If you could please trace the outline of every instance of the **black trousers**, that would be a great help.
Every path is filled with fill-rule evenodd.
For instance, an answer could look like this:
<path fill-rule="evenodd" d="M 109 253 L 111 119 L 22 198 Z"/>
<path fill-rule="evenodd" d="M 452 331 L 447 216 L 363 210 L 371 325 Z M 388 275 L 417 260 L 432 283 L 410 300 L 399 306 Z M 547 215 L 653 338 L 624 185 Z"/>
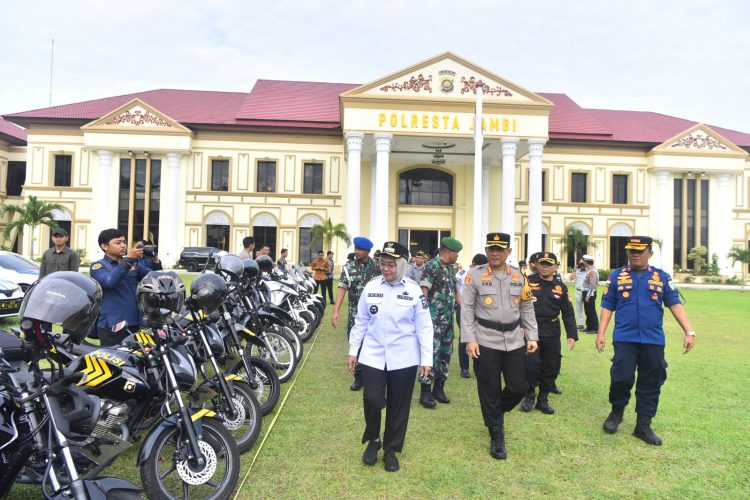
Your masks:
<path fill-rule="evenodd" d="M 458 344 L 458 349 L 459 365 L 461 370 L 469 370 L 469 363 L 470 359 L 466 351 L 466 343 L 460 342 L 461 307 L 457 305 L 456 310 L 456 320 L 459 327 Z"/>
<path fill-rule="evenodd" d="M 587 302 L 585 299 L 588 292 L 584 291 L 584 308 L 586 319 L 586 331 L 597 331 L 599 326 L 599 322 L 596 310 L 596 301 L 597 293 L 595 292 L 589 297 Z"/>
<path fill-rule="evenodd" d="M 382 409 L 386 409 L 385 429 L 383 436 L 383 446 L 385 450 L 392 449 L 397 452 L 402 452 L 410 411 L 410 407 L 417 370 L 417 365 L 397 370 L 381 370 L 361 364 L 363 387 L 363 393 L 365 428 L 361 443 L 379 439 L 380 435 Z"/>
<path fill-rule="evenodd" d="M 614 342 L 614 355 L 610 372 L 611 381 L 609 397 L 611 405 L 623 407 L 628 405 L 633 385 L 636 384 L 636 413 L 652 417 L 656 415 L 661 387 L 667 379 L 667 364 L 664 354 L 664 346 L 660 345 L 619 342 Z M 638 373 L 636 383 L 636 368 Z"/>
<path fill-rule="evenodd" d="M 331 277 L 332 278 L 327 278 L 325 281 L 325 289 L 322 294 L 325 301 L 325 295 L 326 295 L 325 291 L 327 290 L 329 298 L 329 302 L 332 304 L 334 303 L 333 290 L 333 278 Z"/>
<path fill-rule="evenodd" d="M 538 343 L 538 351 L 527 355 L 527 372 L 529 388 L 533 389 L 539 386 L 541 392 L 551 392 L 555 386 L 555 382 L 560 372 L 561 366 L 561 340 L 559 336 L 556 337 L 540 337 Z"/>
<path fill-rule="evenodd" d="M 118 345 L 128 336 L 132 333 L 138 331 L 138 325 L 130 325 L 118 332 L 113 332 L 111 328 L 97 328 L 97 332 L 101 347 L 102 346 L 111 346 Z"/>
<path fill-rule="evenodd" d="M 522 399 L 528 388 L 526 373 L 525 347 L 510 351 L 496 350 L 480 345 L 480 356 L 474 360 L 474 370 L 477 380 L 477 387 L 480 404 L 485 426 L 490 427 L 502 426 L 504 413 L 512 410 Z M 501 385 L 501 374 L 504 383 Z"/>
<path fill-rule="evenodd" d="M 319 290 L 322 295 L 325 295 L 326 281 L 327 280 L 315 280 L 316 284 L 315 291 L 314 289 L 314 294 L 318 294 Z"/>

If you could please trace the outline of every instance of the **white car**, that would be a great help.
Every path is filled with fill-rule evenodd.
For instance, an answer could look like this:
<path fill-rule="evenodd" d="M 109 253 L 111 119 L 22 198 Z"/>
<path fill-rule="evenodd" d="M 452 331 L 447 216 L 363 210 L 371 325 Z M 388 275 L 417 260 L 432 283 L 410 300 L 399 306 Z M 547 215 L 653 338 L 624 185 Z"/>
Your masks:
<path fill-rule="evenodd" d="M 20 255 L 13 252 L 5 251 L 0 251 L 0 279 L 7 280 L 21 287 L 24 293 L 34 282 L 38 280 L 40 267 L 37 263 Z"/>
<path fill-rule="evenodd" d="M 0 318 L 8 317 L 17 315 L 24 295 L 24 293 L 19 285 L 4 279 L 0 279 Z"/>

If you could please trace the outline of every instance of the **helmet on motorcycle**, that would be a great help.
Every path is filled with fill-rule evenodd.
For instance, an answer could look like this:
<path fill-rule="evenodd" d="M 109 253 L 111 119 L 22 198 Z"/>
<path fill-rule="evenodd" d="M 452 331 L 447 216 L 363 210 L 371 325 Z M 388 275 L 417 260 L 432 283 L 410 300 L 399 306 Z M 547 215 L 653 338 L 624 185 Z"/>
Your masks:
<path fill-rule="evenodd" d="M 174 271 L 152 271 L 147 274 L 138 285 L 136 295 L 139 308 L 150 326 L 161 326 L 167 323 L 171 314 L 180 312 L 184 301 L 186 287 L 179 276 Z"/>
<path fill-rule="evenodd" d="M 243 280 L 250 281 L 255 280 L 260 273 L 260 269 L 256 261 L 252 259 L 245 259 L 243 262 Z"/>
<path fill-rule="evenodd" d="M 227 283 L 239 283 L 241 277 L 244 269 L 244 267 L 242 259 L 236 255 L 232 254 L 227 254 L 219 260 L 216 266 L 216 273 L 223 277 Z"/>
<path fill-rule="evenodd" d="M 200 310 L 205 314 L 209 314 L 217 309 L 222 303 L 227 292 L 227 288 L 224 280 L 215 274 L 203 274 L 194 280 L 191 285 L 191 294 L 187 301 L 188 306 L 194 310 Z"/>
<path fill-rule="evenodd" d="M 102 291 L 97 281 L 80 273 L 69 271 L 60 271 L 48 275 L 33 285 L 26 292 L 18 314 L 23 319 L 28 319 L 62 326 L 73 341 L 77 343 L 84 339 L 98 315 L 102 299 Z"/>
<path fill-rule="evenodd" d="M 263 255 L 256 258 L 256 261 L 258 266 L 262 272 L 270 273 L 273 270 L 274 264 L 273 260 L 267 255 Z"/>

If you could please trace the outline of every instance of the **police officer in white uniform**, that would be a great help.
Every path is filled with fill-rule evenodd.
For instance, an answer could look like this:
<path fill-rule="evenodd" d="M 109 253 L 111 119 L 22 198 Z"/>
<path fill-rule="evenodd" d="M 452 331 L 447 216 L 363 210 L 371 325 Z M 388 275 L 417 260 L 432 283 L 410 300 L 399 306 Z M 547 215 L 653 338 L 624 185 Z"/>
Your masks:
<path fill-rule="evenodd" d="M 433 355 L 433 327 L 427 303 L 418 284 L 404 276 L 407 267 L 408 251 L 404 246 L 394 242 L 387 242 L 383 248 L 379 265 L 381 276 L 372 279 L 365 287 L 360 298 L 354 326 L 350 332 L 348 366 L 352 374 L 358 361 L 362 369 L 365 429 L 361 443 L 369 443 L 361 459 L 366 465 L 375 465 L 379 448 L 384 447 L 384 467 L 386 471 L 398 471 L 399 465 L 395 453 L 402 450 L 407 427 L 413 390 L 418 366 L 420 377 L 427 377 L 431 371 Z M 382 408 L 386 408 L 386 418 L 382 444 L 380 438 Z"/>

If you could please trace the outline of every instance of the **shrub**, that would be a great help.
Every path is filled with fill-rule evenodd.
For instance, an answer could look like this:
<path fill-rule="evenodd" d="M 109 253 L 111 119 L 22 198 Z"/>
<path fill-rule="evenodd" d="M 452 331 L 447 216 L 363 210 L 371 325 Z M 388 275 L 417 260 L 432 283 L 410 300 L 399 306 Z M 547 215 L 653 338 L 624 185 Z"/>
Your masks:
<path fill-rule="evenodd" d="M 611 269 L 597 269 L 599 276 L 599 281 L 604 281 L 605 283 L 608 279 L 612 271 Z"/>

